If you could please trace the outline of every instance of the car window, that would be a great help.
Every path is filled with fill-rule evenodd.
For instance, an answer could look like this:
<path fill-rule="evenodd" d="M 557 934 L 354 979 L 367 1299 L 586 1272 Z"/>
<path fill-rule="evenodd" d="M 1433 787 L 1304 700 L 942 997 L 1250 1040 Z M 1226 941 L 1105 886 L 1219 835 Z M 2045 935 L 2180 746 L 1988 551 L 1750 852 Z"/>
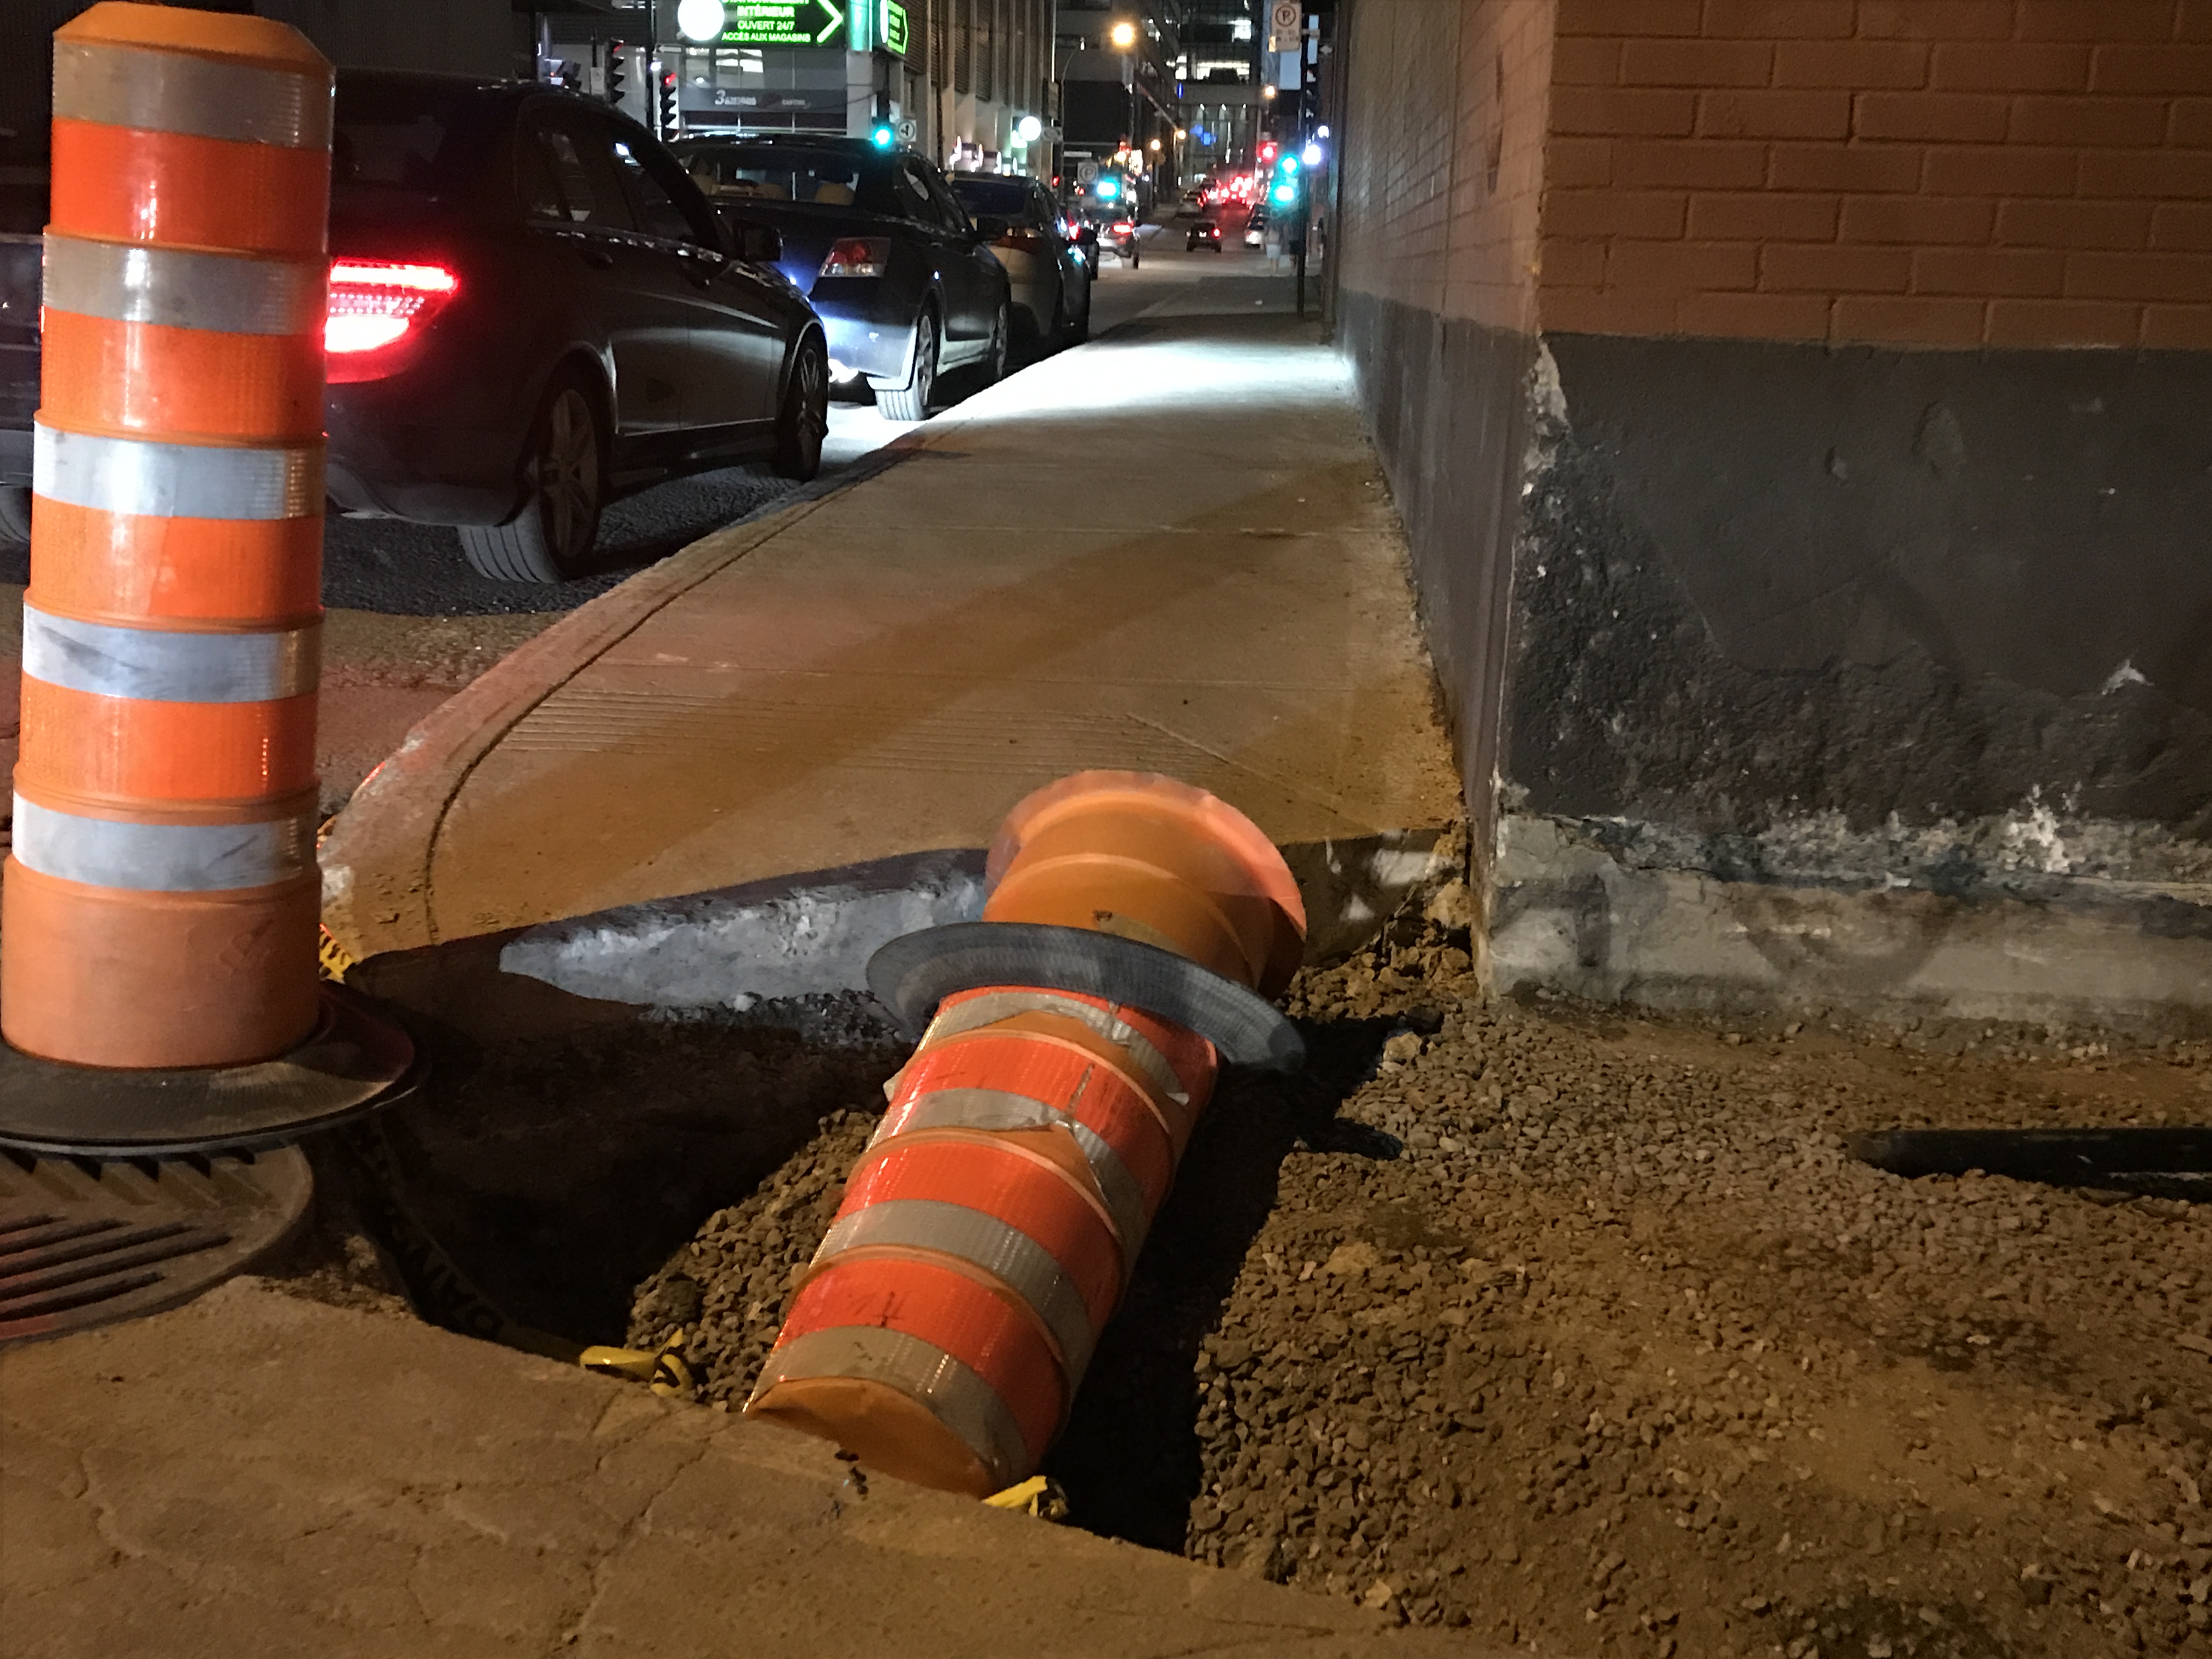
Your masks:
<path fill-rule="evenodd" d="M 333 189 L 342 197 L 357 200 L 413 196 L 447 196 L 466 190 L 479 175 L 503 112 L 475 89 L 370 76 L 341 76 L 334 104 L 331 165 Z"/>
<path fill-rule="evenodd" d="M 713 243 L 714 240 L 694 222 L 633 147 L 618 131 L 613 136 L 611 147 L 618 173 L 629 194 L 629 201 L 640 228 L 647 234 L 672 240 Z"/>
<path fill-rule="evenodd" d="M 937 209 L 939 220 L 948 231 L 960 234 L 968 234 L 971 228 L 967 214 L 945 185 L 941 176 L 925 166 L 915 164 L 923 178 Z"/>
<path fill-rule="evenodd" d="M 895 176 L 902 216 L 926 224 L 939 224 L 939 214 L 926 181 L 911 161 L 900 166 Z"/>
<path fill-rule="evenodd" d="M 836 153 L 783 147 L 702 145 L 684 147 L 678 157 L 711 203 L 773 202 L 894 214 L 902 210 L 888 173 L 891 170 L 872 161 Z"/>
<path fill-rule="evenodd" d="M 533 119 L 525 145 L 537 149 L 544 176 L 534 202 L 529 185 L 531 168 L 523 173 L 526 208 L 535 216 L 551 216 L 575 223 L 627 230 L 637 228 L 613 165 L 610 147 L 599 135 L 560 112 L 548 112 Z M 551 184 L 550 196 L 543 192 L 543 181 Z"/>
<path fill-rule="evenodd" d="M 1030 216 L 1031 186 L 1026 180 L 963 176 L 955 179 L 951 185 L 952 194 L 970 214 L 1018 220 Z"/>

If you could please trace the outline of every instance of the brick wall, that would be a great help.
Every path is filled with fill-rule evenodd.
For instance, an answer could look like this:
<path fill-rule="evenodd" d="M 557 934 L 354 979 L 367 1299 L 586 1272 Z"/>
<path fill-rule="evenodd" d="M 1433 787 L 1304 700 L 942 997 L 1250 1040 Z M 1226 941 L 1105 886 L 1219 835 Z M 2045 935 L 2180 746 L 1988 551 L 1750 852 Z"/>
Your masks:
<path fill-rule="evenodd" d="M 2008 346 L 2087 345 L 2212 348 L 2212 0 L 1557 0 L 1541 228 L 1540 324 L 1547 331 Z"/>
<path fill-rule="evenodd" d="M 1545 136 L 1544 116 L 1553 28 L 1553 0 L 1470 0 L 1464 5 L 1427 0 L 1359 0 L 1358 47 L 1352 56 L 1346 103 L 1360 141 L 1344 149 L 1342 284 L 1373 296 L 1449 317 L 1528 331 L 1535 326 L 1534 279 Z"/>

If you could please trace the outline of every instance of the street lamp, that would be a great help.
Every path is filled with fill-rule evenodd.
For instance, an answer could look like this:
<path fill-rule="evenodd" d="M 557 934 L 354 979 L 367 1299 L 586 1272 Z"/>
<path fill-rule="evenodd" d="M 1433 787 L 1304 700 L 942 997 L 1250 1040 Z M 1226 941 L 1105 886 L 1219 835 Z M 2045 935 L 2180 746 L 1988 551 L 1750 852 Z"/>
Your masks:
<path fill-rule="evenodd" d="M 1114 22 L 1109 30 L 1109 38 L 1110 44 L 1119 50 L 1127 52 L 1134 46 L 1138 32 L 1134 23 L 1126 19 Z"/>
<path fill-rule="evenodd" d="M 678 32 L 689 42 L 703 45 L 718 41 L 727 25 L 726 8 L 720 0 L 680 0 L 676 12 Z"/>

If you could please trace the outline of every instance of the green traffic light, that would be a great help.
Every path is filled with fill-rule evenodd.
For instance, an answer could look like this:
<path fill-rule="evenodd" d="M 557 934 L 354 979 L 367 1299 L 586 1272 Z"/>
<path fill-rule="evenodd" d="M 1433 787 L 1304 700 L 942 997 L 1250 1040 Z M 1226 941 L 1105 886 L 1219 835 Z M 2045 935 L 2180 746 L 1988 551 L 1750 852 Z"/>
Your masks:
<path fill-rule="evenodd" d="M 873 128 L 871 133 L 871 141 L 877 149 L 888 150 L 894 145 L 896 137 L 894 131 L 889 125 L 879 125 Z"/>

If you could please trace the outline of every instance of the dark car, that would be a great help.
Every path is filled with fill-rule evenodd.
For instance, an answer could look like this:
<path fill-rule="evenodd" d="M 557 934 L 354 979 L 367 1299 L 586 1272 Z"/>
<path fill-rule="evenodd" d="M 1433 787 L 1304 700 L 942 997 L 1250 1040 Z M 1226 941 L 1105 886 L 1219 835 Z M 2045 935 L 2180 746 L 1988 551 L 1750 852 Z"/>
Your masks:
<path fill-rule="evenodd" d="M 1186 246 L 1187 251 L 1205 248 L 1218 252 L 1222 251 L 1222 228 L 1218 221 L 1205 219 L 1194 222 L 1188 232 Z"/>
<path fill-rule="evenodd" d="M 470 563 L 494 579 L 550 581 L 575 572 L 589 552 L 603 505 L 615 494 L 691 470 L 763 458 L 788 477 L 812 477 L 827 428 L 828 357 L 820 326 L 801 295 L 772 267 L 735 257 L 714 214 L 678 165 L 639 126 L 601 103 L 550 88 L 397 72 L 341 72 L 337 82 L 332 167 L 328 492 L 343 511 L 458 526 Z"/>
<path fill-rule="evenodd" d="M 773 228 L 781 240 L 781 271 L 808 297 L 827 331 L 832 376 L 848 385 L 866 379 L 884 416 L 898 422 L 926 419 L 939 371 L 976 364 L 987 383 L 1004 374 L 1012 336 L 1011 298 L 1007 275 L 935 166 L 911 152 L 879 149 L 868 140 L 794 134 L 684 141 L 674 151 L 729 223 Z"/>
<path fill-rule="evenodd" d="M 1089 206 L 1085 209 L 1085 216 L 1095 228 L 1098 242 L 1112 246 L 1118 257 L 1133 270 L 1140 264 L 1140 247 L 1135 214 L 1115 207 Z"/>
<path fill-rule="evenodd" d="M 39 400 L 40 333 L 42 242 L 38 234 L 0 228 L 0 546 L 19 547 L 28 540 L 33 451 L 33 416 Z"/>
<path fill-rule="evenodd" d="M 991 234 L 990 246 L 1008 275 L 1017 325 L 1033 342 L 1054 345 L 1080 343 L 1089 337 L 1091 271 L 1078 244 L 1068 238 L 1066 222 L 1042 181 L 1019 177 L 954 174 L 950 180 L 951 191 L 980 228 Z"/>

